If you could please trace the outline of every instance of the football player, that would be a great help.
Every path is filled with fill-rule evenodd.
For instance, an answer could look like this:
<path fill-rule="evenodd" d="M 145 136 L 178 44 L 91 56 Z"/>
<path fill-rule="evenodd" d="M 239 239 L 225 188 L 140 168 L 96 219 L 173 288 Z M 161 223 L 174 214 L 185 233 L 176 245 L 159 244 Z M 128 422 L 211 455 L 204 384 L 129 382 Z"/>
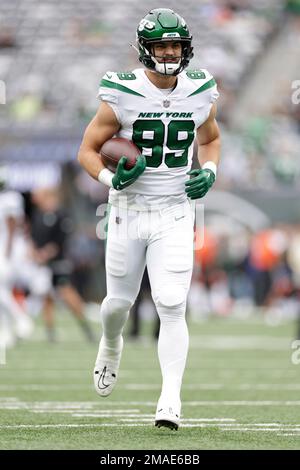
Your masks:
<path fill-rule="evenodd" d="M 190 284 L 193 262 L 193 226 L 194 220 L 191 200 L 203 198 L 215 181 L 220 151 L 220 140 L 219 131 L 215 118 L 218 93 L 214 78 L 206 69 L 185 71 L 193 55 L 192 37 L 184 19 L 170 9 L 154 9 L 143 18 L 137 27 L 137 47 L 140 62 L 145 66 L 130 72 L 107 72 L 101 80 L 99 94 L 101 103 L 95 116 L 86 129 L 78 156 L 79 162 L 92 177 L 110 187 L 109 201 L 111 208 L 109 215 L 106 254 L 107 295 L 101 306 L 103 332 L 94 370 L 94 384 L 99 396 L 108 396 L 116 384 L 123 345 L 122 333 L 129 311 L 138 293 L 144 269 L 147 264 L 153 299 L 160 319 L 160 332 L 158 342 L 158 353 L 162 376 L 162 390 L 158 401 L 155 421 L 156 425 L 177 429 L 179 425 L 181 404 L 180 396 L 181 386 L 188 350 L 188 332 L 185 318 L 186 300 Z M 99 157 L 99 150 L 105 141 L 116 136 L 132 140 L 141 152 L 134 167 L 128 171 L 125 167 L 126 157 L 120 158 L 115 174 L 105 168 Z M 201 169 L 191 171 L 191 162 L 195 137 L 198 143 Z"/>
<path fill-rule="evenodd" d="M 0 336 L 7 347 L 14 345 L 17 339 L 28 339 L 32 333 L 34 326 L 30 313 L 27 301 L 21 307 L 13 294 L 14 287 L 20 285 L 30 292 L 31 307 L 34 302 L 38 307 L 43 297 L 51 290 L 51 279 L 49 270 L 45 267 L 35 263 L 30 254 L 30 249 L 31 245 L 27 234 L 25 222 L 24 200 L 21 194 L 6 187 L 7 185 L 8 175 L 5 168 L 0 168 L 0 223 L 1 227 L 0 236 L 0 314 L 2 314 L 0 329 Z"/>
<path fill-rule="evenodd" d="M 33 323 L 31 319 L 23 310 L 18 303 L 15 298 L 12 291 L 14 282 L 19 276 L 18 274 L 21 270 L 22 262 L 20 262 L 19 255 L 20 248 L 25 242 L 23 231 L 23 218 L 24 214 L 23 207 L 23 200 L 22 195 L 14 191 L 5 189 L 6 181 L 6 177 L 4 177 L 4 168 L 0 168 L 0 223 L 1 225 L 0 238 L 0 336 L 7 347 L 13 346 L 17 338 L 27 339 L 33 331 Z"/>

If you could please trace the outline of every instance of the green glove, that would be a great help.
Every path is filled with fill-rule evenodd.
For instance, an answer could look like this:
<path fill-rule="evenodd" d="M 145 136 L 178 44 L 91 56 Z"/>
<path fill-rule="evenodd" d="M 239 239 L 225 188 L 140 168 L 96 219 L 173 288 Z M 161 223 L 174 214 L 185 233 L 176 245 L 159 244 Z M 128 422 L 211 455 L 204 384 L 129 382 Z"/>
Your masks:
<path fill-rule="evenodd" d="M 206 194 L 215 181 L 215 175 L 211 170 L 207 169 L 198 169 L 196 170 L 192 170 L 187 173 L 187 175 L 193 175 L 193 178 L 185 182 L 185 191 L 188 197 L 192 199 L 196 199 L 201 198 Z"/>
<path fill-rule="evenodd" d="M 115 190 L 121 190 L 127 187 L 136 181 L 136 180 L 144 171 L 146 167 L 146 159 L 143 155 L 139 155 L 136 162 L 135 166 L 129 170 L 125 170 L 125 165 L 128 159 L 124 156 L 119 160 L 116 171 L 112 179 L 112 183 Z"/>

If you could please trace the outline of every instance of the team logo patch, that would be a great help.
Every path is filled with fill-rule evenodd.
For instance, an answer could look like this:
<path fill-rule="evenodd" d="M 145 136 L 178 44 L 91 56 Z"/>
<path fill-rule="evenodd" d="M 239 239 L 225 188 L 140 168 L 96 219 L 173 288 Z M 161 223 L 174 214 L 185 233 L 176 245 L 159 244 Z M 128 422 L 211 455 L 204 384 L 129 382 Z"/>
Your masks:
<path fill-rule="evenodd" d="M 164 38 L 178 38 L 176 37 L 180 38 L 180 36 L 178 32 L 171 32 L 169 33 L 165 33 L 161 36 Z"/>
<path fill-rule="evenodd" d="M 138 30 L 141 31 L 146 28 L 146 29 L 151 30 L 155 28 L 155 23 L 149 20 L 143 19 L 142 19 L 139 25 Z"/>

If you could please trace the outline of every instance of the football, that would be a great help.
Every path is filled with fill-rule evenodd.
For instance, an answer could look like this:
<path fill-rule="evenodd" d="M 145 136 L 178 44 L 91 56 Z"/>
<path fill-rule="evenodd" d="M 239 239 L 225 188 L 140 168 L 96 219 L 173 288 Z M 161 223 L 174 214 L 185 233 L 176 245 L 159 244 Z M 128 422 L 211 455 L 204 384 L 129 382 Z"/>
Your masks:
<path fill-rule="evenodd" d="M 140 151 L 133 142 L 125 138 L 112 138 L 105 142 L 100 149 L 100 153 L 101 159 L 105 167 L 115 173 L 116 168 L 121 157 L 123 156 L 127 157 L 127 162 L 125 166 L 127 170 L 131 169 L 135 165 L 137 157 L 142 153 Z"/>

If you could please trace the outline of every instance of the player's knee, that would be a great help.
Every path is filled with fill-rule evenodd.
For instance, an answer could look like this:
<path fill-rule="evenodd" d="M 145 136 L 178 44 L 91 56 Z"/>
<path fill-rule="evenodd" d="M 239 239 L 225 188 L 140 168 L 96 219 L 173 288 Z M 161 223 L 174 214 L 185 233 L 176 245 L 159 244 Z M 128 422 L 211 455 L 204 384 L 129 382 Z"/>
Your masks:
<path fill-rule="evenodd" d="M 186 291 L 183 287 L 179 286 L 169 285 L 164 285 L 159 291 L 157 297 L 157 304 L 164 307 L 171 308 L 180 307 L 184 305 L 186 300 Z"/>
<path fill-rule="evenodd" d="M 124 313 L 128 311 L 131 308 L 132 304 L 129 300 L 120 298 L 112 298 L 110 297 L 105 299 L 105 306 L 108 314 L 115 314 Z"/>

